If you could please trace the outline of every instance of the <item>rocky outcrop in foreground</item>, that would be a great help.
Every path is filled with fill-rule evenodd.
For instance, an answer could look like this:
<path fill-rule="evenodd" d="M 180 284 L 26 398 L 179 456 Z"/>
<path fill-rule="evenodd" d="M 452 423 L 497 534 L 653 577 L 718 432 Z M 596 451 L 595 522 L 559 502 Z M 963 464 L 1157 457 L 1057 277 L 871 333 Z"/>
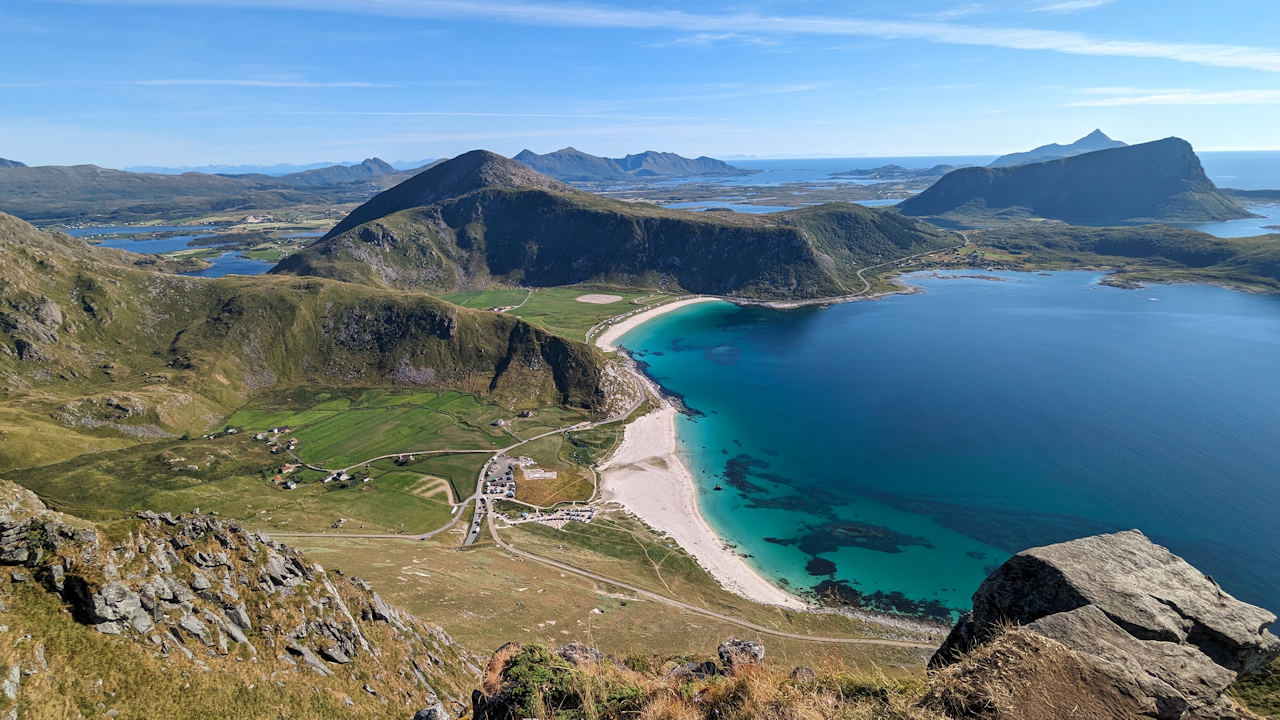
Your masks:
<path fill-rule="evenodd" d="M 973 611 L 958 623 L 931 662 L 935 701 L 956 716 L 1022 719 L 1065 717 L 1223 720 L 1253 717 L 1222 694 L 1238 675 L 1260 670 L 1280 655 L 1280 639 L 1267 630 L 1277 619 L 1268 611 L 1236 600 L 1200 571 L 1135 530 L 1031 549 L 1017 554 L 985 580 L 973 597 Z"/>
<path fill-rule="evenodd" d="M 46 716 L 60 707 L 50 693 L 92 695 L 100 690 L 80 675 L 106 670 L 112 682 L 138 682 L 142 677 L 187 678 L 187 687 L 241 677 L 250 690 L 260 685 L 319 696 L 312 709 L 316 718 L 329 706 L 353 717 L 377 717 L 423 709 L 435 720 L 446 720 L 465 707 L 461 701 L 479 674 L 467 652 L 438 627 L 426 624 L 383 601 L 364 581 L 310 564 L 294 549 L 213 516 L 139 513 L 138 521 L 107 536 L 88 523 L 48 510 L 32 492 L 0 479 L 0 565 L 11 566 L 0 586 L 0 634 L 25 627 L 12 652 L 0 646 L 0 665 L 12 668 L 16 679 L 3 694 L 29 717 Z M 130 666 L 77 655 L 70 637 L 80 646 L 122 652 Z M 135 716 L 134 699 L 118 696 L 109 704 L 125 716 Z M 208 707 L 208 717 L 237 712 L 233 690 L 224 708 Z M 220 700 L 218 692 L 197 688 Z"/>

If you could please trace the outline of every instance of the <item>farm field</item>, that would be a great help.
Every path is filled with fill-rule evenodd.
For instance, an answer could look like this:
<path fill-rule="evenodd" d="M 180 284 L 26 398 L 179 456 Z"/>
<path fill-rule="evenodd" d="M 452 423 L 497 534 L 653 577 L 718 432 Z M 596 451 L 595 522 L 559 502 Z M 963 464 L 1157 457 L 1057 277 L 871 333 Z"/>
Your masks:
<path fill-rule="evenodd" d="M 456 500 L 472 495 L 481 467 L 493 451 L 586 419 L 581 412 L 555 407 L 537 409 L 527 419 L 471 394 L 374 388 L 332 388 L 304 387 L 263 395 L 235 413 L 226 424 L 238 432 L 188 439 L 169 439 L 79 456 L 66 461 L 22 470 L 21 482 L 41 495 L 51 506 L 99 521 L 123 519 L 142 509 L 178 513 L 198 509 L 245 521 L 249 526 L 274 532 L 423 533 L 448 523 Z M 298 437 L 300 458 L 316 466 L 335 469 L 353 467 L 348 480 L 322 483 L 327 473 L 300 467 L 285 476 L 282 465 L 297 461 L 286 453 L 271 454 L 268 442 L 253 440 L 254 434 L 289 425 L 289 437 Z M 539 463 L 577 452 L 564 435 L 558 434 L 537 441 Z M 390 458 L 365 464 L 370 457 L 403 452 L 425 453 L 408 460 Z M 440 450 L 477 450 L 471 453 L 429 453 Z M 286 479 L 298 482 L 296 489 L 283 489 Z M 505 429 L 491 424 L 500 417 L 508 423 Z M 330 527 L 344 517 L 341 528 Z"/>

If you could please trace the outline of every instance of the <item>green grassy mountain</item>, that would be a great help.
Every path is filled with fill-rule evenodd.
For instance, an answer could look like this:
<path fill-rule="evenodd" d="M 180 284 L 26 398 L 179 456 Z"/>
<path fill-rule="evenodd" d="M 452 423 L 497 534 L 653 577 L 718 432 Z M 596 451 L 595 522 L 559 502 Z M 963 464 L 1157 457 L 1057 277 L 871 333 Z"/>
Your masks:
<path fill-rule="evenodd" d="M 964 168 L 948 174 L 925 191 L 902 202 L 898 207 L 906 215 L 982 219 L 1010 212 L 1088 224 L 1136 221 L 1210 221 L 1249 217 L 1248 213 L 1217 189 L 1205 173 L 1190 144 L 1176 137 L 1159 141 L 1083 154 L 1063 159 L 1013 167 Z"/>
<path fill-rule="evenodd" d="M 1090 152 L 1128 146 L 1124 142 L 1111 139 L 1098 128 L 1091 133 L 1070 144 L 1064 145 L 1053 143 L 1041 146 L 1029 151 L 1007 154 L 989 163 L 988 167 L 1005 167 L 1029 164 L 1070 157 Z"/>
<path fill-rule="evenodd" d="M 94 450 L 108 450 L 146 439 L 207 432 L 258 391 L 301 384 L 431 387 L 479 392 L 517 404 L 556 403 L 591 409 L 601 404 L 599 381 L 603 359 L 595 349 L 548 333 L 509 316 L 462 308 L 428 297 L 313 278 L 261 277 L 196 278 L 173 275 L 134 265 L 132 253 L 97 249 L 69 237 L 41 233 L 18 219 L 0 214 L 0 373 L 5 387 L 0 415 L 0 469 L 33 465 Z"/>
<path fill-rule="evenodd" d="M 659 178 L 722 177 L 748 174 L 752 172 L 706 156 L 692 159 L 668 152 L 648 151 L 619 158 L 609 158 L 592 155 L 570 147 L 545 154 L 538 154 L 526 149 L 512 158 L 538 172 L 566 182 L 596 183 L 620 182 Z"/>
<path fill-rule="evenodd" d="M 858 269 L 957 243 L 954 235 L 894 213 L 841 203 L 771 214 L 693 213 L 610 199 L 574 189 L 511 160 L 485 151 L 472 151 L 430 169 L 360 206 L 320 241 L 281 262 L 272 273 L 329 277 L 380 286 L 437 292 L 488 288 L 493 285 L 555 286 L 591 281 L 673 287 L 695 292 L 771 299 L 832 297 L 862 290 Z"/>

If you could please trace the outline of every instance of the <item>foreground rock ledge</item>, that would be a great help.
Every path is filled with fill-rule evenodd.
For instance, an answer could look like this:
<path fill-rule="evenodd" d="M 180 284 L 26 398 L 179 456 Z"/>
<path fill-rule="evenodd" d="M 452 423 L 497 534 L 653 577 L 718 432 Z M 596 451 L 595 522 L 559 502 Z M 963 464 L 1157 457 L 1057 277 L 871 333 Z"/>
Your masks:
<path fill-rule="evenodd" d="M 1268 630 L 1277 617 L 1266 610 L 1236 600 L 1200 571 L 1135 530 L 1031 549 L 1017 554 L 985 580 L 973 597 L 973 612 L 961 619 L 930 663 L 945 706 L 972 705 L 946 696 L 948 689 L 990 684 L 968 682 L 991 672 L 990 659 L 999 656 L 1007 677 L 1019 677 L 1027 693 L 1036 684 L 1053 680 L 1034 667 L 1046 651 L 1073 654 L 1087 676 L 1106 680 L 1081 684 L 1078 689 L 1093 696 L 1078 700 L 1108 711 L 1098 717 L 1220 720 L 1252 717 L 1222 695 L 1239 674 L 1259 670 L 1280 655 L 1280 640 Z M 987 717 L 1018 718 L 1052 717 L 1019 700 L 1020 688 L 1003 688 L 1010 692 Z"/>

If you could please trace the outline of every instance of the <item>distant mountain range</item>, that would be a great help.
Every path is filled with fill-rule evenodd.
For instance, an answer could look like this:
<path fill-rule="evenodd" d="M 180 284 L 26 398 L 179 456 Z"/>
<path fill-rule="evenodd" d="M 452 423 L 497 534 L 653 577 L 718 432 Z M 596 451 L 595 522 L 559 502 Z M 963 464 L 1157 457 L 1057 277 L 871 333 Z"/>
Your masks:
<path fill-rule="evenodd" d="M 353 161 L 321 162 L 305 164 L 239 165 L 214 164 L 199 166 L 130 166 L 122 169 L 129 172 L 148 173 L 174 175 L 193 172 L 205 174 L 236 175 L 266 175 L 276 177 L 338 166 L 350 166 L 360 164 Z M 425 167 L 434 161 L 432 158 L 416 161 L 395 161 L 386 163 L 397 171 L 402 171 Z"/>
<path fill-rule="evenodd" d="M 1197 221 L 1217 221 L 1251 216 L 1209 180 L 1190 144 L 1176 137 L 1158 141 L 1092 152 L 1046 162 L 1006 167 L 966 168 L 951 172 L 920 194 L 902 202 L 897 208 L 906 215 L 974 219 L 1026 215 L 1082 223 Z"/>
<path fill-rule="evenodd" d="M 283 260 L 272 273 L 322 276 L 366 285 L 435 292 L 487 288 L 496 285 L 556 286 L 591 281 L 682 288 L 688 291 L 771 299 L 833 297 L 864 289 L 858 269 L 956 243 L 954 235 L 895 213 L 841 203 L 765 215 L 671 210 L 645 203 L 616 200 L 581 191 L 497 154 L 476 150 L 437 165 L 366 202 L 318 242 Z"/>
<path fill-rule="evenodd" d="M 229 175 L 194 173 L 171 175 L 106 169 L 94 165 L 25 167 L 20 165 L 0 167 L 0 210 L 30 221 L 41 222 L 101 221 L 126 222 L 183 214 L 198 215 L 212 212 L 268 209 L 300 204 L 324 204 L 361 202 L 413 175 L 417 170 L 399 171 L 380 159 L 372 158 L 355 165 L 323 167 L 276 177 L 263 174 Z"/>
<path fill-rule="evenodd" d="M 3 158 L 0 158 L 0 168 L 27 167 L 24 163 L 17 161 L 7 159 Z"/>
<path fill-rule="evenodd" d="M 1055 143 L 1041 146 L 1029 151 L 1004 155 L 989 163 L 988 167 L 1007 167 L 1041 162 L 1069 157 L 1101 150 L 1125 147 L 1126 143 L 1112 139 L 1097 128 L 1095 131 L 1068 145 L 1063 145 Z"/>
<path fill-rule="evenodd" d="M 618 158 L 609 158 L 592 155 L 570 147 L 546 154 L 538 154 L 526 149 L 512 158 L 541 173 L 564 182 L 603 183 L 665 178 L 724 177 L 752 174 L 754 171 L 737 168 L 722 161 L 703 156 L 695 159 L 689 159 L 673 153 L 650 151 Z"/>

